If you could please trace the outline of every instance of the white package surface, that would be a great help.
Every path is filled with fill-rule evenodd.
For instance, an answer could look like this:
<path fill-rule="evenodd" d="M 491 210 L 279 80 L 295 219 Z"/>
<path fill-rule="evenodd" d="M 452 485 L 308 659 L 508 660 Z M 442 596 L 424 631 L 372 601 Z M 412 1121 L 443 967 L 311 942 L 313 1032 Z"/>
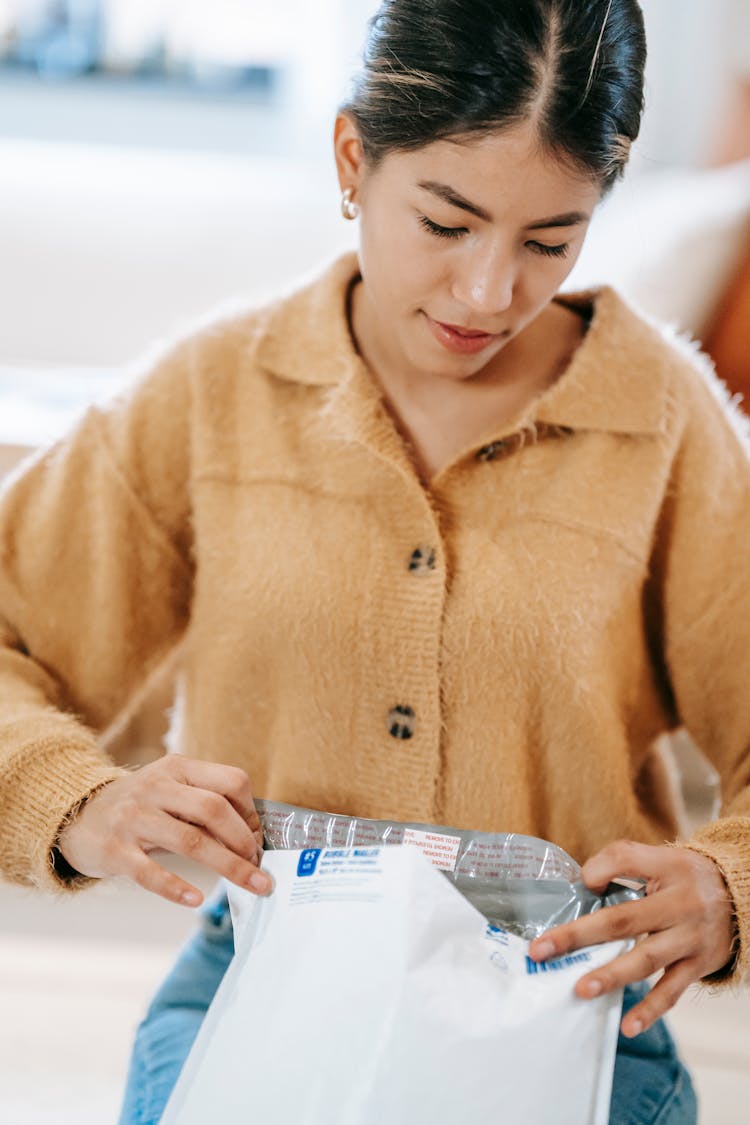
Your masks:
<path fill-rule="evenodd" d="M 457 1118 L 481 1125 L 509 1122 L 531 1125 L 607 1125 L 622 993 L 581 1001 L 572 991 L 578 977 L 619 954 L 625 942 L 596 946 L 540 966 L 528 959 L 528 942 L 491 925 L 416 848 L 388 847 L 266 852 L 263 865 L 276 881 L 272 895 L 260 899 L 228 883 L 237 952 L 210 1008 L 163 1117 L 163 1125 L 256 1122 L 273 1125 L 453 1125 Z"/>

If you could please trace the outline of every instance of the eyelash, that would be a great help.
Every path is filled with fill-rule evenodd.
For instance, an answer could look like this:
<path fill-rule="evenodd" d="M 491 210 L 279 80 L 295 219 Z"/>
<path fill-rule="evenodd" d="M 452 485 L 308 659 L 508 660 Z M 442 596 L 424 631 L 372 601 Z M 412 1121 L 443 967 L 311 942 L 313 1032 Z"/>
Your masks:
<path fill-rule="evenodd" d="M 423 227 L 431 233 L 442 238 L 454 239 L 460 237 L 467 232 L 467 228 L 450 228 L 441 226 L 428 218 L 427 216 L 421 215 L 419 220 Z"/>
<path fill-rule="evenodd" d="M 563 258 L 567 256 L 569 249 L 569 244 L 567 243 L 552 246 L 533 241 L 527 242 L 527 246 L 534 248 L 533 252 L 541 254 L 548 257 Z"/>
<path fill-rule="evenodd" d="M 456 239 L 468 233 L 467 228 L 456 228 L 444 227 L 434 222 L 426 216 L 421 215 L 418 220 L 426 230 L 437 237 L 449 239 Z M 525 244 L 534 253 L 549 257 L 562 258 L 567 256 L 569 249 L 569 243 L 551 246 L 532 240 Z"/>

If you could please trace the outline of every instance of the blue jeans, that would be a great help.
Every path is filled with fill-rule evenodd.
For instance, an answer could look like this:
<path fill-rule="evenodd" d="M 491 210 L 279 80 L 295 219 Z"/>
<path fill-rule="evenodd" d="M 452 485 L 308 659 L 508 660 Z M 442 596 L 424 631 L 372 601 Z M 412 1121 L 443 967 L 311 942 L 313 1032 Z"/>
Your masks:
<path fill-rule="evenodd" d="M 137 1030 L 119 1125 L 157 1125 L 209 1006 L 234 954 L 232 923 L 223 882 L 199 909 L 200 926 L 182 948 L 174 967 L 157 992 Z M 609 1125 L 697 1125 L 697 1104 L 689 1074 L 678 1057 L 673 1039 L 662 1020 L 631 1041 L 620 1035 L 617 1048 Z M 635 985 L 625 989 L 624 1010 L 631 1008 L 646 993 L 647 985 Z"/>

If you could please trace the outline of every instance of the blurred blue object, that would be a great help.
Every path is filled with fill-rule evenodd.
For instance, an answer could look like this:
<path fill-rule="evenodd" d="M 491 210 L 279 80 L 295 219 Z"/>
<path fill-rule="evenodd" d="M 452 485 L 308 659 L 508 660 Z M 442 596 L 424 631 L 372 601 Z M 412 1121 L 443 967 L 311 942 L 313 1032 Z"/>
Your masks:
<path fill-rule="evenodd" d="M 103 12 L 100 0 L 50 0 L 27 11 L 22 8 L 19 14 L 15 55 L 18 62 L 34 66 L 40 75 L 50 79 L 65 78 L 85 73 L 97 67 L 103 36 Z"/>

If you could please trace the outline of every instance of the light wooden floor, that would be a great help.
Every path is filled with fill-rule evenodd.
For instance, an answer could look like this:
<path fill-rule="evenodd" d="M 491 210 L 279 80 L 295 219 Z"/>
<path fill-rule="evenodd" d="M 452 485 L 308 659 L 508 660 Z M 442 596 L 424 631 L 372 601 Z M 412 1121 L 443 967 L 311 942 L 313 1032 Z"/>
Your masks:
<path fill-rule="evenodd" d="M 0 1125 L 115 1125 L 133 1032 L 153 991 L 173 961 L 177 948 L 193 926 L 192 911 L 170 904 L 123 881 L 110 881 L 69 902 L 57 903 L 27 891 L 0 883 Z M 748 1125 L 750 1121 L 750 994 L 712 996 L 698 989 L 683 998 L 669 1021 L 692 1073 L 701 1099 L 701 1125 Z M 211 874 L 171 858 L 169 865 L 184 871 L 206 891 L 212 884 Z"/>

